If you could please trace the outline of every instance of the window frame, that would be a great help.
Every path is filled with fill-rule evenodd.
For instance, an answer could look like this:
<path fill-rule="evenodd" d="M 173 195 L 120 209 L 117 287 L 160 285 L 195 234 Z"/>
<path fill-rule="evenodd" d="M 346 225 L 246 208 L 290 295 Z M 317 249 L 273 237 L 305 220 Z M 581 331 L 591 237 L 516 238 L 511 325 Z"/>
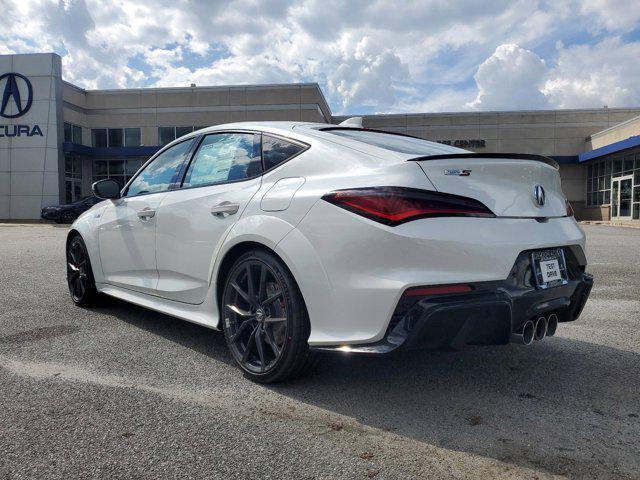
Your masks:
<path fill-rule="evenodd" d="M 184 177 L 185 170 L 184 166 L 188 159 L 192 158 L 194 151 L 194 146 L 200 142 L 197 136 L 192 136 L 178 142 L 174 141 L 162 148 L 146 161 L 124 186 L 120 193 L 121 198 L 135 198 L 143 196 L 169 192 L 178 189 L 181 184 Z M 165 191 L 141 193 L 136 195 L 127 195 L 131 184 L 145 169 L 161 155 L 169 149 L 181 144 L 185 142 L 191 142 L 190 146 L 184 154 L 182 159 L 176 171 L 172 177 L 170 185 Z"/>
<path fill-rule="evenodd" d="M 64 141 L 76 144 L 82 145 L 83 135 L 81 126 L 70 122 L 63 122 L 64 134 Z M 70 139 L 71 140 L 67 140 L 67 127 L 69 127 Z M 76 133 L 78 133 L 80 137 L 76 138 Z"/>
<path fill-rule="evenodd" d="M 91 146 L 94 148 L 136 148 L 142 146 L 142 133 L 140 127 L 102 127 L 98 128 L 91 128 Z M 138 130 L 140 141 L 138 145 L 127 145 L 126 136 L 126 130 Z M 102 131 L 103 129 L 106 133 L 106 145 L 103 147 L 96 147 L 94 140 L 94 131 Z M 117 130 L 121 131 L 122 139 L 122 145 L 115 147 L 111 145 L 110 136 L 110 132 Z"/>
<path fill-rule="evenodd" d="M 204 126 L 174 125 L 175 126 L 167 125 L 161 125 L 157 127 L 157 141 L 158 145 L 163 147 L 180 138 L 185 135 L 179 137 L 177 134 L 177 130 L 180 128 L 190 128 L 191 130 L 186 135 L 190 133 L 194 133 L 200 130 L 204 129 L 209 127 Z M 173 139 L 169 142 L 163 145 L 161 139 L 160 129 L 173 129 Z"/>
<path fill-rule="evenodd" d="M 262 160 L 261 139 L 261 132 L 248 130 L 226 130 L 222 131 L 217 131 L 209 132 L 197 135 L 196 146 L 190 154 L 189 157 L 189 161 L 185 163 L 184 167 L 181 172 L 178 190 L 187 190 L 197 188 L 238 183 L 254 179 L 260 177 L 264 174 L 264 164 Z M 258 174 L 253 176 L 235 180 L 229 180 L 225 182 L 214 182 L 189 186 L 184 186 L 184 182 L 189 168 L 195 159 L 198 152 L 205 137 L 211 135 L 220 135 L 222 134 L 248 134 L 253 135 L 253 146 L 260 149 L 260 161 L 262 169 Z"/>
<path fill-rule="evenodd" d="M 217 130 L 195 135 L 194 149 L 187 153 L 188 161 L 185 161 L 181 170 L 179 180 L 179 186 L 168 191 L 183 190 L 229 184 L 238 183 L 254 179 L 260 177 L 277 169 L 299 155 L 307 151 L 312 145 L 283 135 L 257 130 L 243 129 L 232 129 L 230 130 Z M 205 136 L 216 134 L 254 134 L 254 147 L 255 149 L 257 140 L 260 153 L 260 159 L 262 170 L 259 174 L 241 179 L 190 186 L 183 186 L 188 169 L 195 157 Z M 267 135 L 293 143 L 303 147 L 299 152 L 267 170 L 265 168 L 262 150 L 262 141 L 263 135 Z"/>
<path fill-rule="evenodd" d="M 91 128 L 91 146 L 94 148 L 108 148 L 108 128 L 104 127 L 105 128 Z M 98 131 L 104 131 L 105 139 L 105 145 L 104 147 L 98 146 L 96 144 L 96 132 L 100 132 Z"/>

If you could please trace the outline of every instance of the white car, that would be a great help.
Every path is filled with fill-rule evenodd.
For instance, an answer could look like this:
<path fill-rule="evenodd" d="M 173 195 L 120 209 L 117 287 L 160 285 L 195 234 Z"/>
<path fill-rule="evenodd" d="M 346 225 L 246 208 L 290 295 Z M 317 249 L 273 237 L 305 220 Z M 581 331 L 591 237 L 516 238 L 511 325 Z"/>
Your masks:
<path fill-rule="evenodd" d="M 450 348 L 471 344 L 496 345 L 516 341 L 526 344 L 554 333 L 558 322 L 577 319 L 594 282 L 585 271 L 584 236 L 563 193 L 556 162 L 543 156 L 511 154 L 479 154 L 412 137 L 343 125 L 279 122 L 225 124 L 194 132 L 162 148 L 123 188 L 111 179 L 95 182 L 93 191 L 105 200 L 82 215 L 72 226 L 67 241 L 68 284 L 74 303 L 87 307 L 102 293 L 214 329 L 222 330 L 235 361 L 251 380 L 277 382 L 300 373 L 318 350 L 386 353 L 405 348 Z"/>

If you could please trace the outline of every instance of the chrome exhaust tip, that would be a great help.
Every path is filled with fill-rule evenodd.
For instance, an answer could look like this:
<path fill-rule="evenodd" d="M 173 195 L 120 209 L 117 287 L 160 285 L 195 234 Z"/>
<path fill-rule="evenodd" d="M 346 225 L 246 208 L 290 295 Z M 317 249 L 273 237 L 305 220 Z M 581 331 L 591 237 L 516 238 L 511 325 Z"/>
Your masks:
<path fill-rule="evenodd" d="M 520 334 L 516 333 L 511 333 L 511 342 L 525 345 L 529 345 L 533 342 L 535 331 L 535 326 L 533 322 L 529 320 L 524 325 Z"/>
<path fill-rule="evenodd" d="M 539 317 L 535 325 L 535 334 L 534 336 L 535 340 L 540 341 L 544 339 L 547 333 L 548 324 L 547 323 L 547 319 L 544 317 Z"/>
<path fill-rule="evenodd" d="M 548 319 L 547 326 L 547 330 L 546 335 L 550 337 L 554 336 L 557 330 L 558 324 L 558 318 L 556 314 L 551 314 Z"/>

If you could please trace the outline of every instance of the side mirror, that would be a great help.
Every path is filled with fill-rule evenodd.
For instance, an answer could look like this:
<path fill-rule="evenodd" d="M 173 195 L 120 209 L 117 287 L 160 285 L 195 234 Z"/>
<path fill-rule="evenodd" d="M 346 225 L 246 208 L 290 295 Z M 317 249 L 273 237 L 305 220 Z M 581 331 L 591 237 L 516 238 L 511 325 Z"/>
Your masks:
<path fill-rule="evenodd" d="M 115 180 L 111 179 L 105 179 L 96 182 L 92 184 L 92 190 L 94 195 L 102 199 L 116 199 L 120 198 L 120 186 Z"/>

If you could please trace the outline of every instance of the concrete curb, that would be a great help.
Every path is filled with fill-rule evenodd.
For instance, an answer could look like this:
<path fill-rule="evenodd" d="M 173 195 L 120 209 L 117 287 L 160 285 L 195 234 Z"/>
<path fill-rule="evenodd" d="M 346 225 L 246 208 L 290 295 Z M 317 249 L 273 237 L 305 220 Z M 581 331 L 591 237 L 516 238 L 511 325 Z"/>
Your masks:
<path fill-rule="evenodd" d="M 640 228 L 640 222 L 634 222 L 633 224 L 629 223 L 622 222 L 606 221 L 578 221 L 582 225 L 597 225 L 615 227 L 633 228 L 638 229 Z"/>

